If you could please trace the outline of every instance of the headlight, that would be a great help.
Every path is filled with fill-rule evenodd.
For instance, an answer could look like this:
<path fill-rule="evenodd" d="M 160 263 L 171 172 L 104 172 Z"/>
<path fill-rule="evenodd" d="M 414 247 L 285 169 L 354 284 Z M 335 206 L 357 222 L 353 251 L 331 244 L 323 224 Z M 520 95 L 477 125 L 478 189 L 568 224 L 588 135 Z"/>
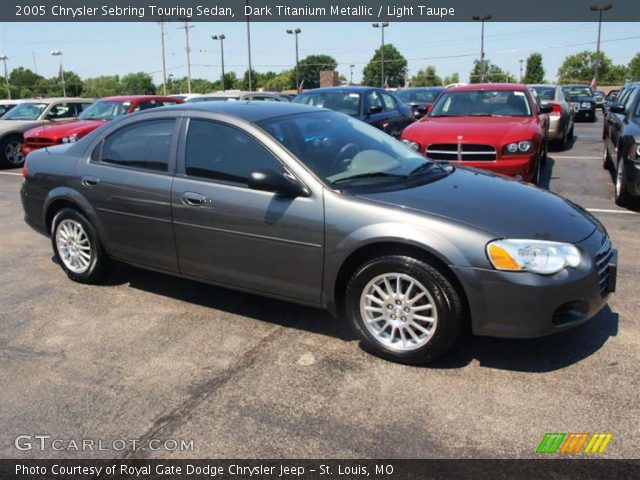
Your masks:
<path fill-rule="evenodd" d="M 419 151 L 420 147 L 420 144 L 416 142 L 410 140 L 404 139 L 402 139 L 402 143 L 403 143 L 407 146 L 412 150 L 415 151 Z"/>
<path fill-rule="evenodd" d="M 74 143 L 77 139 L 77 135 L 73 134 L 75 135 L 72 135 L 67 137 L 63 137 L 62 139 L 62 143 L 66 144 L 67 143 Z"/>
<path fill-rule="evenodd" d="M 565 243 L 536 240 L 504 239 L 491 242 L 486 247 L 488 257 L 495 269 L 509 271 L 527 271 L 540 274 L 555 274 L 568 267 L 576 267 L 580 264 L 581 258 L 580 251 L 573 245 Z"/>
<path fill-rule="evenodd" d="M 527 140 L 525 141 L 515 142 L 507 144 L 505 148 L 506 153 L 514 154 L 519 152 L 522 153 L 526 153 L 530 151 L 532 147 L 532 142 Z"/>
<path fill-rule="evenodd" d="M 591 107 L 591 103 L 587 102 L 582 102 L 581 104 L 581 108 L 589 108 Z"/>

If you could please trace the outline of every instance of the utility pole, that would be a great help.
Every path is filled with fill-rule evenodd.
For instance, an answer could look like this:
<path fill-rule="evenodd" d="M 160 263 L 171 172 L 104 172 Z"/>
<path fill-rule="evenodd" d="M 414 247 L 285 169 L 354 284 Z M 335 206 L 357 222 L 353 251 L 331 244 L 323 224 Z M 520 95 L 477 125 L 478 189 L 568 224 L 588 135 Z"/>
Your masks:
<path fill-rule="evenodd" d="M 477 21 L 481 21 L 482 24 L 481 29 L 481 53 L 480 57 L 481 71 L 481 75 L 480 82 L 483 83 L 485 82 L 485 69 L 484 56 L 485 58 L 484 49 L 484 27 L 485 21 L 491 20 L 492 16 L 488 14 L 481 17 L 479 16 L 473 16 L 473 20 Z"/>
<path fill-rule="evenodd" d="M 37 66 L 35 54 L 35 51 L 32 51 L 32 56 L 34 67 L 34 72 L 37 76 L 38 73 L 37 70 Z"/>
<path fill-rule="evenodd" d="M 189 30 L 195 26 L 189 24 L 189 18 L 184 18 L 184 25 L 183 27 L 179 27 L 179 29 L 183 29 L 185 31 L 186 43 L 186 54 L 188 74 L 188 93 L 191 94 L 191 72 L 190 55 L 189 34 Z"/>
<path fill-rule="evenodd" d="M 354 64 L 351 64 L 349 65 L 350 69 L 350 85 L 353 85 L 353 70 L 355 66 Z"/>
<path fill-rule="evenodd" d="M 161 35 L 161 49 L 162 59 L 163 91 L 163 95 L 167 96 L 167 76 L 166 71 L 165 48 L 165 42 L 164 23 L 164 19 L 162 16 L 159 23 L 160 27 Z"/>
<path fill-rule="evenodd" d="M 296 93 L 300 93 L 299 65 L 298 42 L 298 34 L 302 32 L 300 28 L 293 29 L 287 29 L 286 32 L 288 34 L 295 34 L 295 54 L 296 64 L 295 68 L 296 80 Z"/>
<path fill-rule="evenodd" d="M 597 46 L 595 62 L 594 69 L 594 79 L 592 83 L 597 84 L 599 69 L 601 60 L 600 57 L 600 50 L 601 28 L 603 12 L 609 10 L 613 8 L 613 4 L 607 4 L 606 6 L 600 7 L 596 5 L 592 5 L 590 8 L 591 11 L 597 11 L 599 15 L 598 23 Z"/>
<path fill-rule="evenodd" d="M 371 24 L 375 28 L 381 28 L 381 34 L 382 32 L 381 39 L 381 87 L 383 88 L 385 87 L 384 66 L 384 29 L 389 26 L 389 22 L 384 22 L 380 23 L 376 22 Z"/>
<path fill-rule="evenodd" d="M 220 40 L 221 54 L 221 84 L 222 90 L 224 93 L 225 89 L 225 83 L 224 54 L 224 46 L 223 48 L 224 39 L 226 38 L 224 34 L 219 34 L 221 35 L 212 35 L 211 39 L 216 40 Z"/>
<path fill-rule="evenodd" d="M 519 60 L 520 68 L 520 83 L 524 82 L 523 81 L 523 59 L 521 59 Z"/>
<path fill-rule="evenodd" d="M 249 91 L 252 91 L 252 69 L 251 50 L 251 46 L 250 23 L 250 17 L 251 16 L 247 15 L 246 23 L 247 29 L 247 37 L 248 59 L 248 73 Z M 246 6 L 249 6 L 249 0 L 246 0 Z"/>
<path fill-rule="evenodd" d="M 11 97 L 11 94 L 8 77 L 7 63 L 6 63 L 9 58 L 5 55 L 0 55 L 0 60 L 2 60 L 4 64 L 4 75 L 7 94 L 7 97 L 10 101 Z"/>

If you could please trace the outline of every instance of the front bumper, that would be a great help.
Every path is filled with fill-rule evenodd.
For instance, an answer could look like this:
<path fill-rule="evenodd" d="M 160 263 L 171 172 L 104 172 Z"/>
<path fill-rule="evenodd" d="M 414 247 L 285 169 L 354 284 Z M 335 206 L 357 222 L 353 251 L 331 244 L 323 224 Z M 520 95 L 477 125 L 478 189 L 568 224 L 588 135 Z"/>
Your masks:
<path fill-rule="evenodd" d="M 590 119 L 595 118 L 596 113 L 596 109 L 595 105 L 590 106 L 589 108 L 585 107 L 580 107 L 580 109 L 576 111 L 575 116 L 576 119 Z"/>
<path fill-rule="evenodd" d="M 25 156 L 29 153 L 42 148 L 54 146 L 54 144 L 48 145 L 42 145 L 36 146 L 28 145 L 24 142 L 21 148 L 21 153 Z"/>
<path fill-rule="evenodd" d="M 603 235 L 597 231 L 578 245 L 583 253 L 584 260 L 578 268 L 565 270 L 554 275 L 546 276 L 523 272 L 508 272 L 468 267 L 453 267 L 467 294 L 472 318 L 472 330 L 474 334 L 488 336 L 512 338 L 532 338 L 567 330 L 587 321 L 594 316 L 606 305 L 609 294 L 615 290 L 617 271 L 617 252 L 613 248 L 604 260 L 602 266 L 596 266 L 596 256 L 602 247 Z"/>
<path fill-rule="evenodd" d="M 504 156 L 494 161 L 449 161 L 450 164 L 476 168 L 513 177 L 520 176 L 524 180 L 528 182 L 533 182 L 536 163 L 537 152 L 533 154 L 527 155 Z"/>

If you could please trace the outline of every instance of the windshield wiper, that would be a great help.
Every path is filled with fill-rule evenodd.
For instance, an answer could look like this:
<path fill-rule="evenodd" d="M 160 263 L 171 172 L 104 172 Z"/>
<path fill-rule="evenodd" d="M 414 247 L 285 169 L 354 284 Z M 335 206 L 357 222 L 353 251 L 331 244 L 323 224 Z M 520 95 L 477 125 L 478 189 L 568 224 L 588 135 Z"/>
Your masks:
<path fill-rule="evenodd" d="M 431 161 L 427 161 L 420 165 L 409 173 L 409 176 L 413 176 L 418 174 L 427 173 L 431 173 L 432 168 L 436 167 L 440 170 L 442 170 L 442 168 L 438 163 Z"/>
<path fill-rule="evenodd" d="M 337 184 L 342 183 L 348 181 L 367 178 L 405 178 L 405 175 L 398 174 L 394 174 L 386 172 L 379 171 L 377 172 L 369 172 L 355 175 L 335 180 L 331 184 Z"/>

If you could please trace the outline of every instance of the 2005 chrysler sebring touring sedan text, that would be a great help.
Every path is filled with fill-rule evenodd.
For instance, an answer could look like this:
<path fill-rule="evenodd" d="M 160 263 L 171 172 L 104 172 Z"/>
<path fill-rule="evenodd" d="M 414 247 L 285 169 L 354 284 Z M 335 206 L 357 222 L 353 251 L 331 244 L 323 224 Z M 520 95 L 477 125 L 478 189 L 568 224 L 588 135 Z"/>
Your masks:
<path fill-rule="evenodd" d="M 430 361 L 449 348 L 467 324 L 475 334 L 519 338 L 543 335 L 571 328 L 598 313 L 615 287 L 616 254 L 603 227 L 590 214 L 560 197 L 521 182 L 477 170 L 429 161 L 387 134 L 341 113 L 301 105 L 258 102 L 216 102 L 163 108 L 122 117 L 74 143 L 31 152 L 26 160 L 22 198 L 27 223 L 50 238 L 61 267 L 73 281 L 94 282 L 104 273 L 110 258 L 168 273 L 325 308 L 348 319 L 365 348 L 381 356 L 401 362 L 414 363 Z"/>

